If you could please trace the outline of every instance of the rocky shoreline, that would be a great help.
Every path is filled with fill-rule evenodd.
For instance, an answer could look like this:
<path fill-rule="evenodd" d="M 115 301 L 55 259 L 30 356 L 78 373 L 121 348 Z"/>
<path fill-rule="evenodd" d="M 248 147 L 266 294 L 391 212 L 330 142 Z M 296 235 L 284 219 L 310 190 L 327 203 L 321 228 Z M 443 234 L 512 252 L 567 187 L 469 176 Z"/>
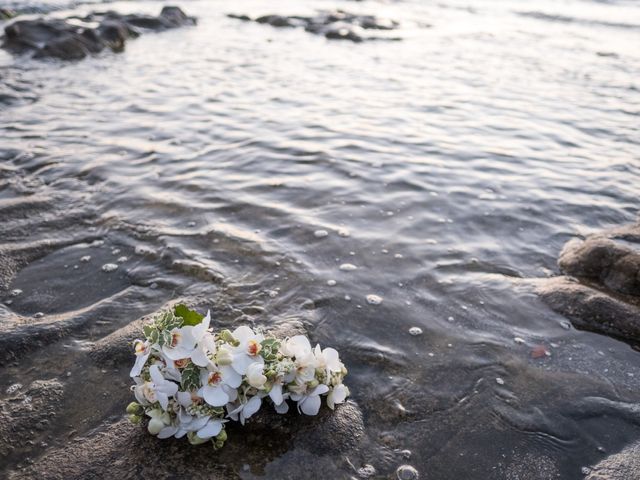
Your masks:
<path fill-rule="evenodd" d="M 256 17 L 252 17 L 247 15 L 229 14 L 228 18 L 268 25 L 278 28 L 301 28 L 310 33 L 322 36 L 331 40 L 346 40 L 358 43 L 368 40 L 399 40 L 394 38 L 372 35 L 366 32 L 396 30 L 399 26 L 399 22 L 378 18 L 372 15 L 362 15 L 354 14 L 341 10 L 322 11 L 312 16 L 291 16 L 276 14 L 270 14 Z"/>
<path fill-rule="evenodd" d="M 43 18 L 32 20 L 18 20 L 5 27 L 1 48 L 15 54 L 31 53 L 35 58 L 55 58 L 63 60 L 79 60 L 107 49 L 116 52 L 122 51 L 128 39 L 138 37 L 143 31 L 161 31 L 188 25 L 196 25 L 196 19 L 185 14 L 178 6 L 164 6 L 159 16 L 132 14 L 122 15 L 112 11 L 92 13 L 84 18 L 75 16 L 64 19 Z"/>

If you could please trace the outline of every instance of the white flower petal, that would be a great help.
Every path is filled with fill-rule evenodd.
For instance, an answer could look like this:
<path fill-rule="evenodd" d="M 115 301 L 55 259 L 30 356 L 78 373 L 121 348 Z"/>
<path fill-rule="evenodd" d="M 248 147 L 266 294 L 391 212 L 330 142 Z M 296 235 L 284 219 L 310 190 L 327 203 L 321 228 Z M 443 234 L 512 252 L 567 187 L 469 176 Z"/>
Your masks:
<path fill-rule="evenodd" d="M 163 409 L 166 411 L 168 407 L 168 396 L 164 393 L 157 391 L 156 393 L 157 399 Z"/>
<path fill-rule="evenodd" d="M 208 310 L 207 314 L 200 323 L 192 327 L 191 333 L 196 342 L 200 340 L 203 336 L 209 327 L 211 318 Z"/>
<path fill-rule="evenodd" d="M 284 401 L 283 402 L 277 405 L 275 405 L 275 409 L 278 414 L 285 414 L 288 412 L 289 408 L 288 402 Z"/>
<path fill-rule="evenodd" d="M 218 435 L 222 429 L 222 422 L 215 420 L 210 420 L 205 427 L 197 431 L 197 436 L 203 439 L 210 438 Z"/>
<path fill-rule="evenodd" d="M 247 326 L 241 326 L 237 328 L 232 332 L 233 337 L 241 343 L 245 343 L 249 340 L 256 336 L 251 328 Z"/>
<path fill-rule="evenodd" d="M 227 385 L 234 388 L 238 388 L 242 382 L 242 376 L 238 373 L 230 366 L 219 367 L 223 377 L 223 382 Z"/>
<path fill-rule="evenodd" d="M 312 395 L 319 395 L 327 393 L 329 391 L 329 387 L 327 385 L 321 384 L 320 384 L 313 390 Z"/>
<path fill-rule="evenodd" d="M 229 402 L 233 402 L 237 399 L 238 395 L 237 389 L 226 385 L 221 386 L 223 389 L 227 394 L 229 398 Z"/>
<path fill-rule="evenodd" d="M 178 402 L 181 406 L 186 407 L 190 406 L 193 402 L 192 401 L 191 393 L 189 392 L 177 392 L 176 394 L 176 398 Z"/>
<path fill-rule="evenodd" d="M 259 410 L 261 405 L 261 398 L 258 396 L 254 396 L 247 402 L 243 410 L 244 418 L 249 418 Z"/>
<path fill-rule="evenodd" d="M 163 346 L 162 349 L 163 353 L 170 359 L 175 361 L 176 360 L 180 360 L 185 358 L 189 358 L 193 352 L 194 348 L 192 347 L 189 348 L 181 346 L 177 346 L 173 348 L 167 346 Z"/>
<path fill-rule="evenodd" d="M 236 351 L 233 355 L 233 361 L 231 365 L 236 372 L 242 375 L 246 374 L 248 368 L 251 364 L 256 362 L 260 363 L 264 363 L 263 357 L 259 356 L 254 357 L 250 356 L 243 351 Z"/>
<path fill-rule="evenodd" d="M 156 385 L 159 384 L 163 383 L 165 380 L 161 373 L 160 372 L 159 367 L 156 363 L 150 367 L 150 373 L 151 379 Z"/>
<path fill-rule="evenodd" d="M 336 386 L 335 386 L 332 391 L 333 397 L 333 401 L 335 404 L 339 404 L 343 403 L 346 399 L 349 393 L 348 389 L 345 385 L 341 384 L 340 384 Z"/>
<path fill-rule="evenodd" d="M 202 428 L 206 425 L 210 418 L 211 417 L 204 416 L 200 416 L 202 417 L 195 417 L 192 421 L 189 426 L 189 430 L 192 431 L 200 430 Z"/>
<path fill-rule="evenodd" d="M 311 345 L 307 337 L 303 335 L 298 335 L 291 338 L 287 341 L 287 348 L 296 358 L 301 357 L 311 352 Z"/>
<path fill-rule="evenodd" d="M 130 377 L 135 377 L 139 376 L 150 354 L 146 354 L 144 355 L 137 356 L 135 363 L 133 367 L 130 372 Z"/>
<path fill-rule="evenodd" d="M 205 386 L 202 390 L 203 390 L 203 396 L 206 402 L 210 405 L 215 407 L 220 406 L 224 406 L 229 401 L 229 397 L 225 391 L 220 387 Z"/>
<path fill-rule="evenodd" d="M 298 408 L 305 414 L 310 416 L 314 416 L 318 414 L 321 404 L 321 398 L 317 395 L 312 395 L 305 398 L 298 403 Z"/>
<path fill-rule="evenodd" d="M 158 438 L 163 439 L 165 439 L 173 436 L 178 430 L 178 428 L 174 426 L 167 426 L 162 429 L 158 434 Z"/>
<path fill-rule="evenodd" d="M 191 359 L 194 364 L 201 367 L 206 367 L 209 363 L 209 359 L 206 353 L 203 348 L 197 347 L 191 354 Z"/>
<path fill-rule="evenodd" d="M 326 348 L 322 352 L 326 366 L 330 371 L 335 372 L 340 371 L 342 367 L 341 363 L 339 359 L 339 354 L 335 349 L 331 348 Z"/>
<path fill-rule="evenodd" d="M 272 400 L 276 406 L 281 404 L 283 401 L 282 388 L 282 384 L 278 383 L 277 383 L 272 386 L 272 387 L 269 393 L 269 395 Z"/>

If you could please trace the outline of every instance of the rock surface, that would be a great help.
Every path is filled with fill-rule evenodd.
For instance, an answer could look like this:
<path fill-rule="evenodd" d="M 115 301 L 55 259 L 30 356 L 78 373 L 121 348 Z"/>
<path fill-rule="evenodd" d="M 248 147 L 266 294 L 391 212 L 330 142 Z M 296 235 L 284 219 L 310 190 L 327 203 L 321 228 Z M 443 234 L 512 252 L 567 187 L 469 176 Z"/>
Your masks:
<path fill-rule="evenodd" d="M 356 403 L 350 400 L 332 411 L 324 405 L 316 418 L 299 414 L 293 403 L 287 415 L 278 415 L 266 401 L 259 412 L 242 427 L 234 422 L 227 424 L 229 439 L 224 448 L 214 452 L 209 444 L 193 446 L 184 439 L 160 440 L 148 434 L 144 426 L 133 425 L 123 418 L 122 410 L 131 399 L 127 387 L 122 387 L 117 397 L 118 412 L 103 424 L 69 441 L 63 439 L 47 450 L 33 463 L 11 471 L 9 478 L 79 479 L 108 477 L 113 478 L 169 478 L 220 479 L 239 478 L 238 459 L 242 459 L 241 463 L 267 468 L 269 463 L 294 451 L 308 459 L 305 470 L 312 473 L 307 478 L 321 478 L 333 468 L 338 476 L 337 464 L 343 456 L 358 447 L 364 436 L 364 425 L 362 412 Z M 89 356 L 96 367 L 117 371 L 117 381 L 129 385 L 128 372 L 132 358 L 131 341 L 141 335 L 141 328 L 149 317 L 143 317 L 95 343 L 89 351 Z M 7 416 L 15 419 L 4 423 L 0 430 L 4 439 L 23 431 L 58 409 L 63 389 L 54 381 L 49 389 L 57 395 L 50 397 L 33 395 L 33 407 L 24 416 L 25 422 L 15 412 L 20 411 L 1 404 Z M 298 320 L 286 318 L 271 324 L 270 331 L 279 338 L 305 333 L 304 325 Z M 298 478 L 299 470 L 288 472 L 286 468 L 292 469 L 292 462 L 286 462 L 278 470 L 276 478 Z M 76 399 L 67 399 L 69 403 L 82 410 Z M 87 405 L 95 403 L 100 396 L 88 400 Z M 171 467 L 166 464 L 167 457 L 172 459 Z M 8 441 L 0 445 L 8 449 Z M 91 391 L 88 396 L 100 394 Z"/>
<path fill-rule="evenodd" d="M 32 441 L 37 437 L 37 432 L 41 432 L 47 429 L 50 421 L 58 413 L 63 393 L 63 386 L 56 379 L 35 381 L 27 387 L 17 384 L 7 387 L 8 396 L 0 402 L 0 457 L 5 457 L 14 450 L 23 446 L 25 442 Z"/>
<path fill-rule="evenodd" d="M 553 309 L 569 318 L 577 328 L 594 331 L 621 338 L 634 343 L 640 343 L 640 223 L 602 233 L 594 234 L 582 241 L 573 239 L 566 244 L 560 255 L 558 263 L 565 276 L 548 280 L 539 289 L 539 294 Z"/>
<path fill-rule="evenodd" d="M 334 11 L 320 12 L 314 16 L 288 16 L 272 14 L 253 18 L 246 15 L 229 14 L 229 17 L 245 21 L 252 21 L 277 27 L 300 27 L 311 33 L 321 35 L 329 39 L 349 40 L 355 42 L 361 42 L 365 40 L 382 39 L 387 37 L 366 36 L 365 31 L 377 30 L 379 31 L 396 29 L 399 25 L 396 21 L 380 19 L 372 15 L 358 15 L 339 10 Z"/>
<path fill-rule="evenodd" d="M 79 60 L 90 54 L 98 53 L 107 48 L 115 52 L 122 51 L 128 39 L 137 37 L 140 33 L 140 29 L 159 31 L 182 26 L 195 24 L 196 20 L 192 17 L 188 17 L 180 8 L 167 6 L 163 8 L 159 16 L 139 15 L 134 14 L 122 15 L 111 11 L 91 14 L 86 17 L 71 17 L 67 19 L 50 19 L 18 20 L 5 27 L 5 33 L 2 48 L 15 53 L 32 52 L 37 59 L 50 57 L 66 60 Z"/>
<path fill-rule="evenodd" d="M 620 452 L 610 456 L 595 465 L 584 480 L 640 480 L 640 441 L 627 447 Z"/>
<path fill-rule="evenodd" d="M 143 427 L 130 424 L 127 420 L 121 419 L 59 448 L 53 449 L 31 466 L 12 474 L 9 478 L 81 479 L 88 478 L 101 478 L 107 471 L 110 478 L 166 478 L 223 479 L 238 478 L 238 473 L 231 467 L 236 463 L 230 459 L 243 458 L 247 463 L 262 464 L 273 459 L 274 452 L 284 453 L 280 450 L 293 447 L 314 452 L 304 470 L 311 472 L 323 472 L 323 465 L 313 465 L 327 456 L 337 459 L 356 446 L 364 430 L 360 411 L 353 401 L 336 407 L 335 413 L 323 408 L 319 416 L 312 418 L 300 416 L 295 411 L 283 416 L 272 413 L 265 408 L 243 428 L 232 425 L 229 429 L 229 440 L 222 450 L 214 452 L 209 444 L 193 446 L 184 439 L 160 440 L 148 434 Z M 172 459 L 169 466 L 167 459 Z"/>

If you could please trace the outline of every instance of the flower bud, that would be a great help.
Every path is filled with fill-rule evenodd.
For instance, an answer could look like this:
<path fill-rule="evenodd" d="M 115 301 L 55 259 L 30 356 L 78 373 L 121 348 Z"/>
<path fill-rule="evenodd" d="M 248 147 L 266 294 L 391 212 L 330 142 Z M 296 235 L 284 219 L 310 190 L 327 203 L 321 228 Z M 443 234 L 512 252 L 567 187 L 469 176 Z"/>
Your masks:
<path fill-rule="evenodd" d="M 217 352 L 215 357 L 216 363 L 220 366 L 227 366 L 232 364 L 233 360 L 231 352 L 228 348 L 221 347 Z"/>
<path fill-rule="evenodd" d="M 190 444 L 194 445 L 198 445 L 206 442 L 210 439 L 203 439 L 199 437 L 198 437 L 196 432 L 188 432 L 187 435 L 188 440 Z"/>
<path fill-rule="evenodd" d="M 128 420 L 133 424 L 138 424 L 141 422 L 142 418 L 142 417 L 137 415 L 131 414 L 132 415 L 128 415 Z"/>
<path fill-rule="evenodd" d="M 164 422 L 161 420 L 157 418 L 151 418 L 149 421 L 148 427 L 147 428 L 149 432 L 153 435 L 157 435 L 165 426 Z"/>
<path fill-rule="evenodd" d="M 143 410 L 141 405 L 136 402 L 132 402 L 127 406 L 126 411 L 126 413 L 134 415 L 139 415 L 143 413 Z"/>
<path fill-rule="evenodd" d="M 214 443 L 213 441 L 213 446 L 214 450 L 218 450 L 222 448 L 223 447 L 225 442 L 221 441 L 215 441 Z"/>
<path fill-rule="evenodd" d="M 238 340 L 235 339 L 232 334 L 228 329 L 224 329 L 219 335 L 219 336 L 223 341 L 232 345 L 233 346 L 237 346 L 240 344 Z"/>
<path fill-rule="evenodd" d="M 308 387 L 308 388 L 312 388 L 312 389 L 318 386 L 319 384 L 318 380 L 315 379 L 307 383 Z"/>
<path fill-rule="evenodd" d="M 228 437 L 225 429 L 223 428 L 219 434 L 215 437 L 217 442 L 218 441 L 224 442 L 226 441 Z"/>

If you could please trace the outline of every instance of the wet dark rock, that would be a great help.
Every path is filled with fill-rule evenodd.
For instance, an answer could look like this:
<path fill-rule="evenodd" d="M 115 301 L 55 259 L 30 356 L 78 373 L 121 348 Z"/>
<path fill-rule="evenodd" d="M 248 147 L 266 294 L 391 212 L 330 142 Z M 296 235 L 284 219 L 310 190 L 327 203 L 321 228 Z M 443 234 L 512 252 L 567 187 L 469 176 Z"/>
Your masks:
<path fill-rule="evenodd" d="M 560 255 L 558 264 L 565 276 L 546 281 L 539 287 L 539 294 L 554 310 L 568 317 L 577 328 L 594 331 L 621 338 L 634 343 L 640 342 L 640 225 L 636 224 L 609 231 L 592 235 L 583 240 L 572 240 L 566 244 Z"/>
<path fill-rule="evenodd" d="M 620 452 L 610 456 L 600 462 L 592 468 L 590 473 L 586 476 L 585 480 L 640 480 L 640 441 L 627 447 Z"/>
<path fill-rule="evenodd" d="M 300 27 L 311 33 L 322 35 L 329 39 L 346 40 L 357 42 L 374 39 L 382 39 L 387 37 L 366 36 L 364 32 L 368 30 L 392 30 L 400 26 L 396 21 L 380 19 L 371 15 L 358 15 L 339 10 L 327 12 L 320 12 L 314 16 L 288 16 L 272 14 L 253 18 L 246 15 L 229 14 L 228 17 L 246 21 L 252 21 L 277 27 Z"/>
<path fill-rule="evenodd" d="M 299 450 L 312 452 L 304 466 L 306 478 L 321 478 L 326 469 L 326 459 L 339 459 L 357 445 L 363 433 L 362 415 L 354 402 L 338 405 L 333 413 L 325 406 L 317 417 L 307 417 L 293 413 L 278 415 L 269 411 L 267 405 L 244 427 L 229 425 L 229 439 L 222 450 L 214 452 L 209 443 L 193 447 L 184 439 L 160 440 L 147 433 L 144 427 L 132 424 L 123 419 L 49 451 L 32 465 L 20 471 L 14 471 L 8 478 L 36 478 L 59 479 L 111 478 L 160 478 L 225 479 L 239 478 L 233 467 L 241 457 L 245 463 L 262 465 L 283 453 L 282 449 L 295 447 Z M 301 478 L 288 476 L 280 470 L 276 478 Z M 298 476 L 300 465 L 296 465 Z"/>
<path fill-rule="evenodd" d="M 137 37 L 140 29 L 159 31 L 182 26 L 195 24 L 195 18 L 187 16 L 179 7 L 164 7 L 159 16 L 139 15 L 121 15 L 115 12 L 93 13 L 84 18 L 72 17 L 65 20 L 59 19 L 42 19 L 17 21 L 5 27 L 5 33 L 2 47 L 14 53 L 33 52 L 34 56 L 39 58 L 50 57 L 66 60 L 77 60 L 108 48 L 116 52 L 122 51 L 127 39 Z M 93 23 L 98 23 L 98 27 L 93 27 Z"/>
<path fill-rule="evenodd" d="M 632 303 L 630 298 L 628 302 L 615 297 L 608 292 L 599 290 L 565 277 L 560 277 L 545 282 L 539 289 L 539 293 L 545 302 L 554 310 L 569 318 L 575 327 L 629 340 L 640 341 L 640 308 Z"/>

